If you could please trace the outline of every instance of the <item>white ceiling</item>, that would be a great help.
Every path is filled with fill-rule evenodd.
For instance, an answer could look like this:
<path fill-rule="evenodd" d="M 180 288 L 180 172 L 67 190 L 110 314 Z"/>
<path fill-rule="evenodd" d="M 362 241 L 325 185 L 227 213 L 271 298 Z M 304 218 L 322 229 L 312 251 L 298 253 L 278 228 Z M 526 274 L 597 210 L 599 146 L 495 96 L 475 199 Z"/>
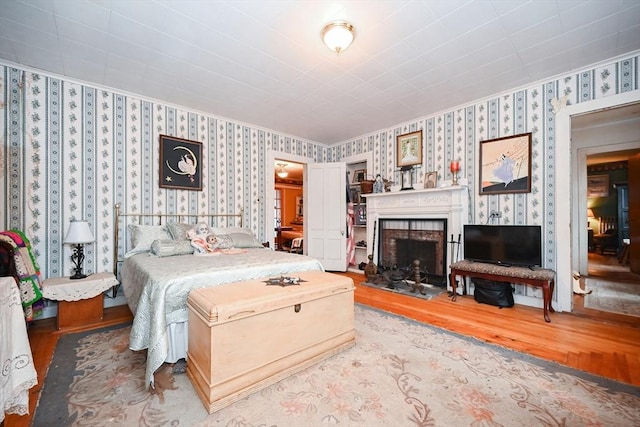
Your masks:
<path fill-rule="evenodd" d="M 556 75 L 640 49 L 640 0 L 469 0 L 272 1 L 102 0 L 0 0 L 0 59 L 79 80 L 116 89 L 267 128 L 325 144 L 336 143 Z M 356 27 L 355 43 L 340 55 L 333 54 L 320 41 L 322 27 L 333 19 L 346 19 Z"/>

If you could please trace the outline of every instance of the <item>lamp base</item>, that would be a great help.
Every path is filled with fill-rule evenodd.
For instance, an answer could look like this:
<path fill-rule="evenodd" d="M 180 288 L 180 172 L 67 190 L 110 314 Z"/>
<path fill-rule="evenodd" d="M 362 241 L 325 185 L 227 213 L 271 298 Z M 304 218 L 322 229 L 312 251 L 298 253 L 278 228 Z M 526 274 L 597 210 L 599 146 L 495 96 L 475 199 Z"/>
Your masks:
<path fill-rule="evenodd" d="M 74 248 L 74 252 L 72 253 L 71 258 L 74 268 L 73 270 L 74 274 L 69 279 L 80 279 L 88 277 L 84 273 L 83 275 L 82 266 L 84 259 L 83 244 L 76 244 Z"/>

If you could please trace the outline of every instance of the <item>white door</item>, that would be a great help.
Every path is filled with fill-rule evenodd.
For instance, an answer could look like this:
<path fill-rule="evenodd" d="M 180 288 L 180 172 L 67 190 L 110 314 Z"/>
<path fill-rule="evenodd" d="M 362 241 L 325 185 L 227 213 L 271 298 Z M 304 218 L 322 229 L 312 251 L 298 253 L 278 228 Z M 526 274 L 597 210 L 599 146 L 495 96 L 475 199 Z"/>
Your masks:
<path fill-rule="evenodd" d="M 307 164 L 304 185 L 305 200 L 304 207 L 305 229 L 306 235 L 304 243 L 306 254 L 319 260 L 326 270 L 343 272 L 347 269 L 346 246 L 346 163 L 317 163 Z"/>

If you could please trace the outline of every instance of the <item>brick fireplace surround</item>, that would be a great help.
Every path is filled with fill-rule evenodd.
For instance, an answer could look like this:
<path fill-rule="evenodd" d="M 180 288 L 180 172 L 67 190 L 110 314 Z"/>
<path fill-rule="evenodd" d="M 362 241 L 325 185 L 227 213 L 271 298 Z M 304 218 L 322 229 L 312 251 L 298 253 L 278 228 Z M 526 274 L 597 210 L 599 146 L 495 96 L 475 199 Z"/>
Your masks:
<path fill-rule="evenodd" d="M 377 225 L 381 219 L 399 219 L 403 220 L 416 219 L 438 220 L 447 219 L 447 241 L 452 234 L 456 242 L 463 231 L 463 224 L 469 223 L 469 200 L 468 187 L 461 185 L 431 189 L 409 190 L 393 192 L 365 194 L 367 207 L 367 247 L 374 247 L 373 259 L 378 261 L 379 241 L 379 232 Z M 457 259 L 452 259 L 449 251 L 446 269 L 446 276 L 450 273 L 449 265 Z M 459 259 L 462 259 L 463 248 L 459 247 Z M 376 242 L 373 241 L 374 233 L 374 226 L 376 226 L 375 236 Z M 449 244 L 445 250 L 450 251 Z"/>

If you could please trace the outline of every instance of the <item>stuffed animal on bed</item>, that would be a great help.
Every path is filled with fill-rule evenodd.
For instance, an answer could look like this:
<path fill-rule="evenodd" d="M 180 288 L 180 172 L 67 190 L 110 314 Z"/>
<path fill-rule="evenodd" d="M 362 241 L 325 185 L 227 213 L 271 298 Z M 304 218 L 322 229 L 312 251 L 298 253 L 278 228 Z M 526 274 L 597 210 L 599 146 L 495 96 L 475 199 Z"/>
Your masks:
<path fill-rule="evenodd" d="M 206 240 L 208 247 L 209 252 L 213 252 L 219 249 L 220 244 L 219 240 L 215 234 L 210 234 L 206 236 Z"/>
<path fill-rule="evenodd" d="M 191 245 L 195 249 L 194 254 L 198 255 L 202 254 L 212 253 L 214 248 L 211 248 L 207 239 L 208 236 L 207 233 L 199 233 L 196 228 L 192 228 L 191 230 L 187 231 L 187 236 L 191 241 Z"/>

